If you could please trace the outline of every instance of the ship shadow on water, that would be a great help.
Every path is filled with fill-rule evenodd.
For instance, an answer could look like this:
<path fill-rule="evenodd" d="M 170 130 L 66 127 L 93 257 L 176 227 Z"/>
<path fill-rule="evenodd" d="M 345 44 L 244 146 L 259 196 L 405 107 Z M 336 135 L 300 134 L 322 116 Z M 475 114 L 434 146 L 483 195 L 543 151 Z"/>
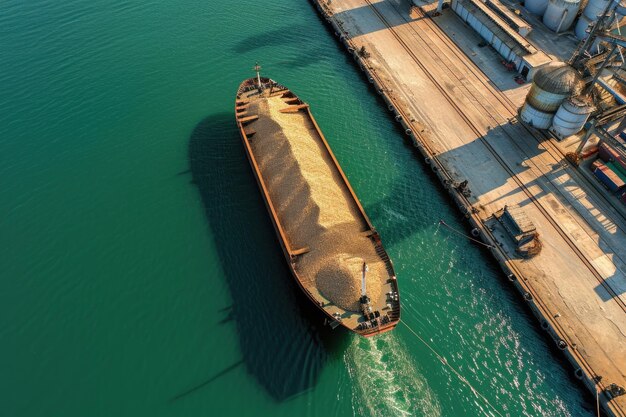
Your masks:
<path fill-rule="evenodd" d="M 247 160 L 234 120 L 234 114 L 222 113 L 207 117 L 195 126 L 189 141 L 189 160 L 192 177 L 201 197 L 209 227 L 232 298 L 232 306 L 226 308 L 228 301 L 215 306 L 215 322 L 211 326 L 235 325 L 238 334 L 243 363 L 248 371 L 276 401 L 285 401 L 312 388 L 316 383 L 325 362 L 346 350 L 351 336 L 343 330 L 335 331 L 324 325 L 324 317 L 299 290 L 287 266 L 260 193 Z"/>
<path fill-rule="evenodd" d="M 292 71 L 312 65 L 328 59 L 326 54 L 324 45 L 315 42 L 311 42 L 310 34 L 298 30 L 292 26 L 287 25 L 277 29 L 264 31 L 242 39 L 235 44 L 232 48 L 233 52 L 239 55 L 251 53 L 261 48 L 272 47 L 281 47 L 285 52 L 281 59 L 273 60 L 264 60 L 262 64 L 275 70 L 280 67 Z M 284 35 L 289 33 L 289 37 Z"/>

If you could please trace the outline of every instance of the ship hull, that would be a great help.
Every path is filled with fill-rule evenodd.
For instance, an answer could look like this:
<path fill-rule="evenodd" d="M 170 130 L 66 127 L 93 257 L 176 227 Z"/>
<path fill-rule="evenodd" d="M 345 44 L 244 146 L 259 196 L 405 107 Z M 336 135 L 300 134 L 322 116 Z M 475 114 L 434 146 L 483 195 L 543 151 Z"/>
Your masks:
<path fill-rule="evenodd" d="M 390 287 L 394 290 L 396 298 L 394 302 L 393 317 L 389 322 L 368 328 L 357 328 L 344 321 L 338 321 L 328 309 L 323 308 L 323 304 L 308 288 L 303 285 L 303 281 L 295 266 L 295 260 L 300 254 L 290 246 L 285 230 L 281 223 L 277 210 L 272 201 L 270 191 L 258 163 L 250 142 L 250 132 L 246 128 L 246 116 L 241 112 L 242 92 L 257 84 L 257 79 L 251 78 L 243 82 L 239 88 L 235 108 L 238 130 L 251 169 L 261 193 L 265 205 L 271 220 L 284 256 L 292 276 L 300 289 L 310 301 L 325 317 L 325 322 L 335 327 L 342 327 L 351 332 L 356 333 L 364 337 L 371 337 L 385 333 L 393 329 L 400 322 L 400 309 L 397 284 L 393 267 L 384 250 L 377 233 L 372 226 L 356 196 L 317 124 L 307 105 L 302 102 L 298 97 L 289 90 L 281 86 L 279 88 L 292 99 L 303 106 L 302 109 L 313 124 L 318 132 L 326 150 L 333 161 L 334 167 L 340 174 L 363 218 L 367 222 L 372 234 L 372 239 L 378 242 L 380 249 L 388 261 L 387 267 L 392 273 L 391 283 Z M 260 78 L 262 84 L 268 86 L 280 86 L 272 80 L 267 78 Z"/>

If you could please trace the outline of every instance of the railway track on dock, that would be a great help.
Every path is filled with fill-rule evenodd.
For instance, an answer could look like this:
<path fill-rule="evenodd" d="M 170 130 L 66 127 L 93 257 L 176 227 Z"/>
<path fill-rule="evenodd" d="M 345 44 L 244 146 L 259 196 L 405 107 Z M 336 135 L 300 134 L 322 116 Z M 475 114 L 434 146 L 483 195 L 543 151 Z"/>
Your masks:
<path fill-rule="evenodd" d="M 431 73 L 421 61 L 394 27 L 370 0 L 364 0 L 373 12 L 387 28 L 392 35 L 426 76 L 441 93 L 446 100 L 454 109 L 494 158 L 509 175 L 519 188 L 548 221 L 554 229 L 563 239 L 581 261 L 624 312 L 626 312 L 626 304 L 610 286 L 603 277 L 551 215 L 513 170 L 509 166 L 484 136 L 478 127 L 464 112 L 441 84 Z M 489 86 L 490 93 L 507 109 L 514 115 L 513 106 L 511 102 Z M 506 130 L 502 128 L 503 132 L 520 151 L 525 154 L 516 141 Z M 560 163 L 559 159 L 554 157 L 554 145 L 550 144 L 551 151 L 544 147 L 547 152 Z M 423 38 L 420 34 L 414 31 L 424 42 L 422 43 L 428 45 L 428 40 Z M 492 115 L 488 116 L 499 126 L 499 122 Z M 524 126 L 527 131 L 538 141 L 536 136 Z M 481 106 L 487 115 L 489 111 L 482 105 Z M 535 164 L 535 169 L 543 174 L 541 170 Z M 475 73 L 476 78 L 482 79 L 482 77 Z M 435 54 L 435 51 L 431 49 L 431 53 Z M 481 104 L 481 99 L 476 101 Z M 552 184 L 553 188 L 559 189 Z M 431 20 L 430 24 L 435 24 Z"/>
<path fill-rule="evenodd" d="M 458 62 L 462 64 L 489 92 L 508 112 L 508 117 L 517 118 L 518 114 L 516 105 L 500 90 L 492 84 L 487 76 L 474 65 L 467 62 L 472 60 L 466 53 L 459 49 L 450 38 L 442 34 L 440 28 L 429 15 L 420 8 L 418 10 L 419 16 L 430 28 L 432 33 L 443 43 L 449 46 Z M 567 173 L 583 183 L 589 183 L 588 179 L 581 175 L 576 168 L 566 157 L 564 152 L 552 142 L 552 136 L 521 123 L 520 125 L 538 144 L 540 148 L 546 151 L 556 164 L 561 164 L 562 168 L 570 167 Z M 612 211 L 619 220 L 621 214 L 615 211 L 605 195 L 589 187 L 590 191 L 584 190 L 596 200 L 601 200 L 602 209 Z M 424 45 L 427 45 L 433 54 L 438 53 L 430 46 L 431 42 L 412 27 L 412 32 L 422 40 Z M 626 223 L 619 221 L 613 221 L 617 229 L 626 234 Z M 405 23 L 411 23 L 396 6 L 390 3 Z M 560 194 L 563 198 L 567 199 L 557 188 L 556 192 Z M 527 155 L 525 151 L 518 146 L 519 151 Z M 480 97 L 473 96 L 480 103 Z M 495 123 L 500 123 L 496 119 L 492 118 Z M 538 166 L 537 168 L 540 172 L 544 173 Z M 625 264 L 624 259 L 618 258 Z M 564 166 L 562 160 L 566 162 Z"/>
<path fill-rule="evenodd" d="M 442 43 L 447 45 L 457 59 L 491 94 L 509 113 L 509 117 L 514 118 L 518 117 L 517 107 L 502 91 L 493 85 L 487 76 L 474 65 L 467 62 L 472 61 L 471 57 L 458 47 L 449 37 L 442 34 L 441 27 L 426 13 L 422 9 L 417 8 L 419 16 L 428 25 L 432 32 Z M 578 182 L 589 183 L 588 179 L 579 173 L 577 167 L 568 160 L 565 153 L 556 145 L 552 141 L 552 136 L 544 132 L 539 131 L 522 123 L 522 128 L 538 143 L 539 147 L 547 152 L 551 156 L 555 163 L 561 164 L 563 168 L 570 167 L 567 172 L 570 176 L 575 177 Z M 618 219 L 623 216 L 613 208 L 607 196 L 590 186 L 585 192 L 593 196 L 596 201 L 600 200 L 600 204 L 604 210 L 612 211 Z M 626 234 L 626 223 L 618 220 L 613 222 L 622 233 Z M 412 27 L 411 30 L 427 45 L 432 52 L 436 53 L 424 37 Z M 405 23 L 411 23 L 394 4 L 390 3 Z M 567 199 L 557 188 L 557 192 L 567 200 Z M 624 259 L 617 257 L 625 264 Z M 565 160 L 565 165 L 561 162 Z"/>
<path fill-rule="evenodd" d="M 418 10 L 419 17 L 424 20 L 430 28 L 435 30 L 431 31 L 441 42 L 449 46 L 454 55 L 463 66 L 476 77 L 476 78 L 497 100 L 509 113 L 509 116 L 517 118 L 518 114 L 517 106 L 499 89 L 493 86 L 488 77 L 474 65 L 468 64 L 468 61 L 472 61 L 471 57 L 458 47 L 448 36 L 442 35 L 442 29 L 432 18 L 420 8 Z M 552 141 L 552 136 L 546 133 L 535 129 L 522 123 L 523 128 L 532 136 L 542 149 L 544 149 L 554 160 L 557 164 L 564 160 L 572 168 L 568 173 L 576 177 L 577 180 L 581 180 L 588 183 L 588 179 L 581 175 L 574 164 L 573 164 L 566 158 L 566 154 L 557 146 Z M 604 202 L 604 209 L 607 208 L 612 211 L 620 218 L 621 214 L 614 210 L 607 196 L 594 190 L 593 187 L 589 187 L 594 197 Z M 626 234 L 626 222 L 614 222 L 616 227 Z M 393 7 L 406 23 L 410 23 L 397 7 L 392 4 Z M 414 29 L 411 30 L 422 39 L 425 39 Z"/>

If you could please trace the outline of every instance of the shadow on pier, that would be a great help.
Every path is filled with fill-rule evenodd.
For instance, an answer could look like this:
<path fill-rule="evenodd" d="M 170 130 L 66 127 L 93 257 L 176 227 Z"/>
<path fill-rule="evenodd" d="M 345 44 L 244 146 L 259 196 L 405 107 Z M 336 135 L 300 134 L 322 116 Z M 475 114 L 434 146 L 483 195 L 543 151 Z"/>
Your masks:
<path fill-rule="evenodd" d="M 604 279 L 604 284 L 599 284 L 593 289 L 596 293 L 603 302 L 607 302 L 620 297 L 624 294 L 626 294 L 626 281 L 624 278 L 624 276 L 616 272 L 615 274 L 609 277 Z"/>
<path fill-rule="evenodd" d="M 234 114 L 223 113 L 204 118 L 193 130 L 189 143 L 189 162 L 193 180 L 199 191 L 206 214 L 210 234 L 214 239 L 219 258 L 232 298 L 232 307 L 215 306 L 215 326 L 235 325 L 239 338 L 243 365 L 276 401 L 284 401 L 308 390 L 316 384 L 319 374 L 329 357 L 344 350 L 351 336 L 345 331 L 334 331 L 324 324 L 322 315 L 299 290 L 287 266 L 260 193 L 249 165 L 235 125 Z"/>

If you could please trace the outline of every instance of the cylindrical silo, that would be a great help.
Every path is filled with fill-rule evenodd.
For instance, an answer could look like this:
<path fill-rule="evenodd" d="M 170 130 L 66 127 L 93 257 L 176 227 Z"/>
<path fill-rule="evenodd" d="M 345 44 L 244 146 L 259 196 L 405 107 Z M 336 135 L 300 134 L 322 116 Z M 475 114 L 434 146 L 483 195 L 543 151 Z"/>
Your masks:
<path fill-rule="evenodd" d="M 588 17 L 583 14 L 579 18 L 576 24 L 575 29 L 575 33 L 576 37 L 580 40 L 584 40 L 589 34 L 587 30 L 589 26 L 592 22 Z"/>
<path fill-rule="evenodd" d="M 550 0 L 543 17 L 543 23 L 550 29 L 558 33 L 568 30 L 576 17 L 580 4 L 580 0 Z"/>
<path fill-rule="evenodd" d="M 553 113 L 557 110 L 563 101 L 568 97 L 579 93 L 583 87 L 583 83 L 578 72 L 570 66 L 562 62 L 552 62 L 540 68 L 535 74 L 533 78 L 531 88 L 525 100 L 536 109 L 544 112 Z"/>
<path fill-rule="evenodd" d="M 583 11 L 583 15 L 589 19 L 593 21 L 597 20 L 600 15 L 604 12 L 611 0 L 589 0 L 588 4 Z"/>
<path fill-rule="evenodd" d="M 548 5 L 549 0 L 526 0 L 524 4 L 524 7 L 530 12 L 536 15 L 541 16 L 543 15 Z"/>
<path fill-rule="evenodd" d="M 521 107 L 520 113 L 520 119 L 524 122 L 536 128 L 541 129 L 548 129 L 551 125 L 554 114 L 552 113 L 542 111 L 535 108 L 527 102 Z"/>
<path fill-rule="evenodd" d="M 592 22 L 596 22 L 599 16 L 603 14 L 611 0 L 589 0 L 583 11 L 583 14 L 580 16 L 575 28 L 575 33 L 577 38 L 581 40 L 585 39 L 588 36 L 587 29 Z"/>
<path fill-rule="evenodd" d="M 573 94 L 578 94 L 584 85 L 578 72 L 564 62 L 553 62 L 542 67 L 535 73 L 530 90 L 526 98 L 525 104 L 520 111 L 520 118 L 522 121 L 540 129 L 546 129 L 550 127 L 554 114 L 565 99 Z"/>
<path fill-rule="evenodd" d="M 594 108 L 592 103 L 588 98 L 578 97 L 571 97 L 564 101 L 558 110 L 554 117 L 551 130 L 555 135 L 561 139 L 568 137 L 579 132 L 583 128 Z"/>

